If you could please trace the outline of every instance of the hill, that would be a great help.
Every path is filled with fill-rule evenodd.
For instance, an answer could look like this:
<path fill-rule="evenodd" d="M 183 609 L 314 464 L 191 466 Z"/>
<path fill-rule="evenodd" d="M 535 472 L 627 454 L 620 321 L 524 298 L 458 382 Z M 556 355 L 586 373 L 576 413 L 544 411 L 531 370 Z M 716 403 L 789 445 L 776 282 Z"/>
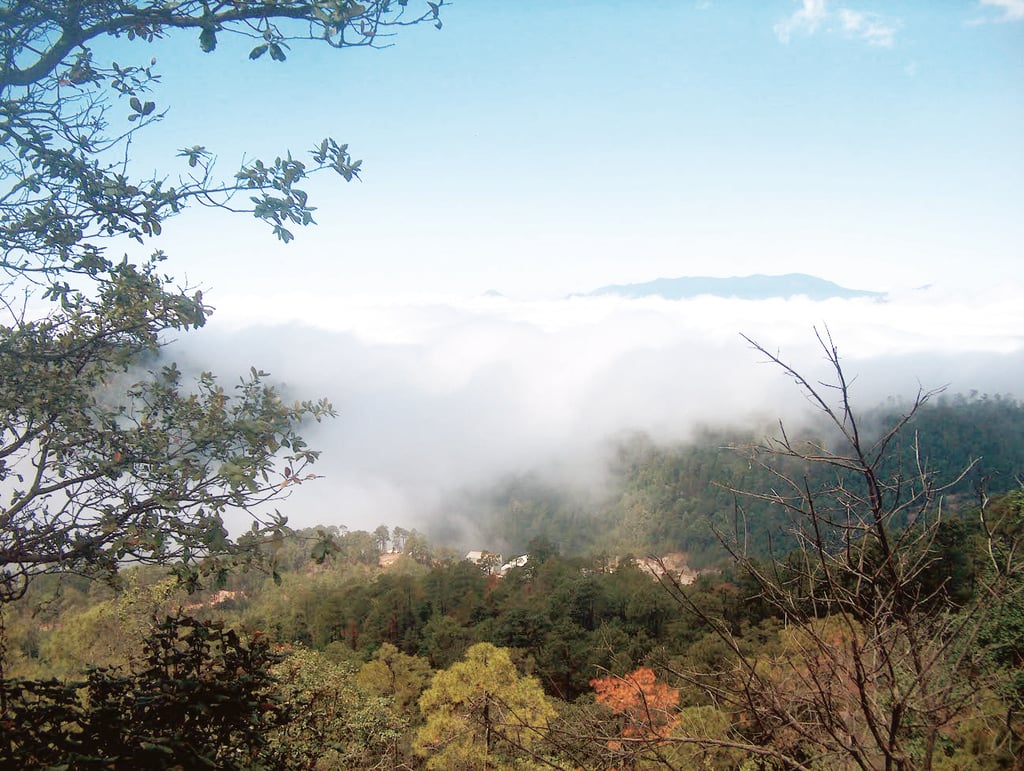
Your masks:
<path fill-rule="evenodd" d="M 749 446 L 760 441 L 755 428 L 748 433 L 709 432 L 691 442 L 665 447 L 640 434 L 616 443 L 603 496 L 583 499 L 537 472 L 503 480 L 500 484 L 444 503 L 444 518 L 426 530 L 432 541 L 456 542 L 463 527 L 451 523 L 475 523 L 471 543 L 510 553 L 523 553 L 533 539 L 545 539 L 564 555 L 686 552 L 695 568 L 710 567 L 725 557 L 718 534 L 734 534 L 740 516 L 750 552 L 763 557 L 786 552 L 796 546 L 787 512 L 762 500 L 736 495 L 733 491 L 764 492 L 777 482 L 773 472 L 751 457 Z M 922 407 L 901 439 L 899 453 L 885 473 L 911 473 L 919 459 L 934 484 L 941 486 L 968 472 L 942 496 L 945 512 L 976 505 L 981 489 L 990 495 L 1013 490 L 1024 473 L 1024 405 L 1004 396 L 940 397 Z M 870 434 L 892 424 L 903 411 L 899 403 L 891 403 L 864 414 L 861 427 Z M 808 467 L 783 469 L 799 477 L 807 473 L 812 488 L 823 488 L 835 482 L 830 470 L 812 464 Z M 824 426 L 818 441 L 830 442 Z M 850 480 L 854 490 L 861 482 Z"/>

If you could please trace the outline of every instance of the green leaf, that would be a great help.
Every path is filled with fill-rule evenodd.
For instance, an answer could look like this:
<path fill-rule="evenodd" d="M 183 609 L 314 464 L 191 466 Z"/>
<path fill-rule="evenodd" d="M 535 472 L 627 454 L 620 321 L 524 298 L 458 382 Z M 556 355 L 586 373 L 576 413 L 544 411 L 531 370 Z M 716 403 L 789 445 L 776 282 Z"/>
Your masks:
<path fill-rule="evenodd" d="M 316 564 L 323 564 L 326 559 L 328 552 L 328 544 L 324 541 L 320 541 L 315 544 L 311 551 L 311 557 Z"/>
<path fill-rule="evenodd" d="M 203 52 L 208 53 L 215 50 L 217 43 L 215 30 L 211 27 L 204 27 L 201 31 L 199 39 L 200 47 Z"/>

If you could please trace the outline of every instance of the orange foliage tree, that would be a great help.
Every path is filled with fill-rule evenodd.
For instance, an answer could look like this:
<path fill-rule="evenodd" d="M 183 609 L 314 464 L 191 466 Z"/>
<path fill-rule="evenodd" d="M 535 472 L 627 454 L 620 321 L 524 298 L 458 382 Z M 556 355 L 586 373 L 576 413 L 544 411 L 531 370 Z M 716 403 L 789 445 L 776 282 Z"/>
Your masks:
<path fill-rule="evenodd" d="M 678 690 L 658 681 L 653 670 L 648 667 L 641 667 L 623 676 L 608 676 L 594 679 L 590 683 L 595 690 L 597 703 L 605 705 L 617 714 L 623 716 L 624 720 L 621 736 L 626 738 L 659 741 L 667 738 L 679 722 L 678 706 L 680 698 Z M 610 741 L 609 747 L 616 750 L 621 743 Z"/>

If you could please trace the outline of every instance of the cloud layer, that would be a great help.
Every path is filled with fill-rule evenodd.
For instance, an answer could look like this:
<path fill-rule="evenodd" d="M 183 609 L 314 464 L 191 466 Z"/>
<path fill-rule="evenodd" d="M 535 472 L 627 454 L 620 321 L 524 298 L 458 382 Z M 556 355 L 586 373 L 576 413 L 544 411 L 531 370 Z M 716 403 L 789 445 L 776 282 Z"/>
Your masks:
<path fill-rule="evenodd" d="M 460 302 L 435 298 L 340 303 L 306 296 L 299 306 L 277 297 L 275 318 L 244 298 L 224 298 L 210 328 L 172 344 L 168 353 L 185 366 L 213 368 L 227 378 L 255 364 L 270 371 L 294 398 L 329 397 L 341 413 L 337 420 L 309 429 L 310 444 L 325 450 L 318 470 L 326 478 L 298 490 L 284 510 L 296 525 L 323 523 L 368 528 L 384 523 L 423 528 L 451 494 L 488 485 L 508 474 L 556 468 L 577 485 L 597 484 L 608 440 L 628 431 L 642 430 L 663 441 L 682 440 L 704 425 L 763 425 L 778 416 L 797 416 L 806 406 L 791 382 L 749 348 L 739 333 L 753 337 L 813 377 L 826 374 L 812 328 L 828 324 L 855 382 L 854 395 L 860 405 L 872 406 L 889 396 L 913 396 L 918 387 L 950 386 L 952 391 L 1012 392 L 1024 374 L 1024 316 L 1017 289 L 1005 286 L 978 302 L 930 289 L 886 299 L 813 302 L 805 299 L 750 301 L 705 297 L 687 301 L 631 300 L 609 297 L 528 302 L 493 296 Z"/>

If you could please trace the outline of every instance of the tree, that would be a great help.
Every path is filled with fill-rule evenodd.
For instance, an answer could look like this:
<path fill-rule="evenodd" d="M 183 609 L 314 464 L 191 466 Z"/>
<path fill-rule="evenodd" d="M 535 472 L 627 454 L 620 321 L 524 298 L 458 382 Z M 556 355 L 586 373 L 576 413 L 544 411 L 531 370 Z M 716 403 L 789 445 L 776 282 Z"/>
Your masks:
<path fill-rule="evenodd" d="M 642 667 L 621 677 L 612 675 L 592 680 L 591 684 L 596 694 L 596 702 L 607 706 L 615 713 L 623 717 L 622 736 L 629 737 L 663 739 L 669 735 L 678 721 L 677 707 L 679 703 L 679 691 L 657 680 L 654 671 L 648 667 Z"/>
<path fill-rule="evenodd" d="M 270 744 L 270 731 L 290 719 L 288 709 L 274 691 L 271 667 L 279 658 L 259 635 L 247 641 L 219 626 L 182 616 L 168 617 L 145 641 L 143 660 L 129 670 L 94 668 L 83 682 L 0 680 L 0 722 L 7 727 L 0 735 L 0 763 L 5 767 L 34 768 L 185 768 L 214 767 L 223 769 L 306 767 L 291 764 Z"/>
<path fill-rule="evenodd" d="M 507 651 L 488 643 L 478 643 L 468 649 L 464 660 L 435 675 L 430 686 L 420 698 L 420 708 L 427 722 L 418 732 L 415 743 L 417 752 L 427 757 L 427 767 L 433 769 L 482 769 L 511 767 L 512 758 L 527 756 L 542 737 L 549 721 L 555 714 L 536 678 L 520 676 Z"/>
<path fill-rule="evenodd" d="M 295 767 L 323 769 L 391 769 L 403 767 L 403 754 L 408 752 L 407 742 L 402 741 L 408 722 L 400 712 L 394 709 L 391 699 L 365 690 L 358 685 L 353 665 L 330 661 L 326 655 L 299 647 L 287 651 L 286 658 L 272 670 L 278 681 L 276 692 L 279 698 L 292 707 L 292 714 L 270 736 L 270 744 Z"/>
<path fill-rule="evenodd" d="M 431 545 L 423 534 L 413 529 L 405 534 L 403 553 L 416 562 L 429 565 L 433 560 L 433 551 Z"/>
<path fill-rule="evenodd" d="M 611 675 L 593 679 L 590 683 L 595 692 L 595 702 L 606 707 L 618 717 L 619 724 L 605 743 L 607 748 L 591 750 L 597 763 L 600 758 L 600 765 L 628 768 L 647 767 L 651 765 L 673 767 L 672 760 L 663 752 L 663 745 L 681 720 L 678 709 L 680 697 L 679 691 L 658 680 L 650 667 L 641 667 L 622 676 Z"/>
<path fill-rule="evenodd" d="M 447 668 L 467 653 L 475 636 L 472 629 L 459 623 L 456 619 L 448 615 L 434 614 L 423 626 L 421 630 L 422 641 L 419 650 L 420 655 L 427 658 L 432 666 L 439 668 Z"/>
<path fill-rule="evenodd" d="M 390 539 L 390 531 L 388 527 L 382 524 L 375 529 L 373 533 L 379 555 L 385 553 Z"/>
<path fill-rule="evenodd" d="M 189 165 L 186 175 L 170 186 L 163 177 L 133 179 L 125 148 L 135 132 L 163 116 L 154 101 L 143 101 L 157 81 L 153 62 L 140 65 L 100 64 L 91 47 L 105 36 L 150 42 L 182 30 L 197 31 L 201 50 L 213 52 L 219 36 L 232 35 L 252 39 L 256 44 L 249 57 L 284 61 L 290 42 L 315 39 L 337 48 L 380 45 L 389 28 L 437 19 L 443 1 L 426 3 L 423 14 L 408 16 L 408 0 L 296 2 L 209 2 L 197 0 L 170 3 L 158 0 L 132 5 L 103 0 L 70 3 L 15 0 L 0 8 L 0 92 L 3 96 L 0 129 L 0 175 L 4 188 L 0 201 L 4 224 L 0 232 L 0 264 L 9 274 L 51 276 L 75 273 L 98 277 L 113 266 L 96 242 L 123 235 L 141 241 L 160 233 L 165 219 L 191 202 L 245 210 L 270 223 L 279 239 L 291 240 L 286 224 L 306 225 L 313 221 L 306 194 L 295 186 L 316 170 L 332 170 L 351 180 L 360 169 L 343 145 L 327 139 L 311 152 L 312 168 L 289 156 L 267 163 L 254 159 L 227 181 L 215 181 L 212 153 L 202 147 L 183 148 L 178 155 Z M 239 192 L 250 197 L 240 208 L 232 202 Z"/>
<path fill-rule="evenodd" d="M 149 586 L 141 582 L 137 571 L 132 571 L 124 582 L 124 589 L 111 599 L 99 602 L 77 612 L 65 610 L 51 625 L 52 629 L 40 646 L 38 670 L 45 671 L 46 676 L 65 678 L 79 676 L 91 667 L 123 667 L 139 657 L 157 619 L 164 617 L 182 604 L 184 593 L 173 578 L 166 578 Z"/>
<path fill-rule="evenodd" d="M 357 682 L 369 692 L 393 699 L 395 708 L 403 713 L 415 704 L 430 678 L 432 671 L 427 661 L 423 658 L 402 653 L 392 644 L 385 642 L 375 652 L 372 659 L 361 667 L 357 674 Z"/>
<path fill-rule="evenodd" d="M 358 176 L 361 165 L 333 138 L 318 142 L 305 162 L 287 153 L 270 162 L 253 160 L 225 179 L 216 175 L 214 153 L 199 145 L 178 152 L 181 170 L 173 174 L 138 174 L 130 158 L 131 139 L 165 114 L 153 93 L 159 79 L 154 59 L 135 64 L 101 62 L 94 46 L 105 38 L 147 43 L 183 31 L 197 32 L 200 49 L 211 53 L 225 34 L 253 39 L 250 58 L 283 61 L 295 41 L 315 40 L 337 48 L 383 45 L 389 29 L 438 19 L 441 0 L 412 13 L 408 0 L 231 1 L 183 0 L 48 2 L 13 0 L 0 6 L 0 310 L 0 490 L 0 604 L 22 596 L 32 576 L 57 570 L 109 575 L 124 560 L 180 563 L 183 577 L 197 581 L 196 563 L 217 577 L 252 545 L 279 532 L 285 519 L 266 506 L 306 479 L 317 454 L 300 439 L 300 424 L 334 415 L 326 401 L 286 403 L 255 367 L 230 391 L 207 372 L 194 381 L 159 357 L 166 336 L 203 326 L 210 312 L 199 290 L 177 286 L 161 270 L 165 255 L 113 259 L 107 249 L 134 241 L 150 251 L 172 216 L 193 203 L 249 213 L 268 223 L 282 242 L 293 239 L 292 227 L 312 224 L 314 210 L 300 184 L 315 172 L 333 172 L 350 181 Z M 223 527 L 222 514 L 230 506 L 253 514 L 253 533 L 233 544 Z"/>
<path fill-rule="evenodd" d="M 136 382 L 121 396 L 113 392 L 112 381 L 130 365 L 143 346 L 124 331 L 113 336 L 111 326 L 151 312 L 137 292 L 159 291 L 147 276 L 134 275 L 129 282 L 105 287 L 98 302 L 78 298 L 72 313 L 1 330 L 0 365 L 7 374 L 0 386 L 0 415 L 4 421 L 0 478 L 7 491 L 0 532 L 0 601 L 21 597 L 31 577 L 46 572 L 114 573 L 121 561 L 178 561 L 185 567 L 207 557 L 204 569 L 220 575 L 229 563 L 213 558 L 238 551 L 228 538 L 221 516 L 229 506 L 250 511 L 255 519 L 251 534 L 236 545 L 244 547 L 277 530 L 285 521 L 278 515 L 262 515 L 258 508 L 282 496 L 290 486 L 310 477 L 306 470 L 319 454 L 307 448 L 298 433 L 299 424 L 308 417 L 319 419 L 334 414 L 327 402 L 285 404 L 256 369 L 229 395 L 209 372 L 190 384 L 172 363 Z M 115 291 L 123 287 L 126 293 L 124 306 Z M 151 323 L 143 317 L 135 323 L 146 327 Z"/>
<path fill-rule="evenodd" d="M 404 551 L 406 538 L 407 538 L 409 534 L 407 530 L 399 526 L 395 526 L 391 534 L 392 550 L 400 553 Z"/>
<path fill-rule="evenodd" d="M 679 671 L 715 704 L 742 716 L 728 739 L 691 737 L 686 740 L 709 746 L 742 747 L 785 768 L 929 769 L 938 767 L 943 748 L 962 726 L 989 713 L 994 686 L 1005 675 L 986 665 L 982 637 L 994 608 L 1020 604 L 1021 563 L 1017 546 L 1003 543 L 1008 534 L 991 528 L 983 536 L 994 559 L 968 602 L 931 581 L 929 570 L 942 550 L 942 493 L 953 481 L 940 485 L 919 453 L 909 469 L 898 462 L 897 439 L 934 392 L 922 392 L 896 422 L 872 435 L 863 430 L 851 402 L 850 385 L 834 344 L 828 335 L 818 335 L 833 377 L 825 383 L 815 383 L 757 343 L 753 347 L 789 375 L 829 423 L 832 438 L 799 442 L 780 425 L 780 436 L 752 449 L 751 461 L 772 472 L 776 484 L 768 491 L 736 491 L 739 495 L 770 502 L 790 513 L 799 548 L 786 558 L 759 563 L 743 550 L 742 507 L 738 508 L 738 537 L 723 539 L 739 568 L 753 583 L 757 597 L 785 624 L 778 651 L 751 650 L 729 624 L 703 610 L 691 590 L 667 577 L 662 580 L 680 604 L 708 625 L 731 653 L 730 665 L 715 674 Z M 811 476 L 814 466 L 828 468 L 830 475 Z M 828 479 L 815 487 L 810 479 Z"/>

